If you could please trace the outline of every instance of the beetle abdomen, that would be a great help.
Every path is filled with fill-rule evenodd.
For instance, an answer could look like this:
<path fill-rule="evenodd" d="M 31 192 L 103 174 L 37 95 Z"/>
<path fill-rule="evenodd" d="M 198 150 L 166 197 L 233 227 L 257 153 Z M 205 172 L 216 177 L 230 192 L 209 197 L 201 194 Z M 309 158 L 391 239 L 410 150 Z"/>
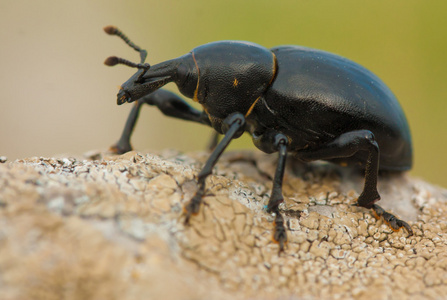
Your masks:
<path fill-rule="evenodd" d="M 406 170 L 411 168 L 412 162 L 412 148 L 409 127 L 404 114 L 395 96 L 385 84 L 374 74 L 360 65 L 345 58 L 327 52 L 296 46 L 284 46 L 271 49 L 278 59 L 278 69 L 275 80 L 265 95 L 265 103 L 274 114 L 280 126 L 284 128 L 296 143 L 297 151 L 301 147 L 317 147 L 344 133 L 355 130 L 370 130 L 374 134 L 380 149 L 380 167 L 384 170 Z M 353 157 L 351 161 L 357 161 L 360 157 Z"/>

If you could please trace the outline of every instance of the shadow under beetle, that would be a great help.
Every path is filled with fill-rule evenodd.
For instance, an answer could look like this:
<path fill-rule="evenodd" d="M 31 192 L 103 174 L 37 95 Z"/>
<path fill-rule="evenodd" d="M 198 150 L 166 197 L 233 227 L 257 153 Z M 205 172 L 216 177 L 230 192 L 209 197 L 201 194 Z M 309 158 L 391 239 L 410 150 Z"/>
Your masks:
<path fill-rule="evenodd" d="M 145 62 L 147 52 L 134 44 L 116 27 L 110 26 L 104 28 L 107 34 L 119 36 L 130 46 L 140 53 L 140 63 L 134 63 L 118 57 L 110 57 L 105 61 L 106 65 L 124 64 L 139 70 L 122 85 L 117 97 L 117 103 L 136 102 L 131 112 L 120 140 L 113 148 L 118 154 L 131 150 L 130 137 L 141 107 L 144 103 L 157 106 L 165 115 L 210 126 L 224 136 L 215 148 L 198 176 L 198 191 L 185 207 L 185 224 L 189 223 L 190 217 L 199 212 L 205 189 L 205 180 L 220 156 L 231 140 L 240 137 L 245 131 L 250 134 L 256 147 L 266 153 L 278 152 L 279 156 L 270 199 L 266 207 L 268 212 L 275 213 L 274 232 L 273 237 L 283 251 L 287 238 L 283 217 L 278 208 L 283 199 L 282 184 L 287 153 L 292 153 L 300 160 L 306 162 L 322 160 L 359 168 L 365 171 L 365 184 L 357 202 L 358 206 L 372 209 L 375 217 L 382 218 L 395 232 L 403 227 L 412 235 L 412 228 L 374 203 L 381 199 L 377 189 L 378 171 L 406 171 L 412 167 L 412 145 L 409 127 L 405 116 L 396 98 L 387 86 L 375 75 L 360 65 L 337 55 L 322 51 L 298 46 L 281 46 L 268 49 L 253 43 L 237 41 L 219 41 L 200 46 L 183 56 L 151 66 Z M 204 111 L 196 110 L 175 94 L 159 88 L 173 81 L 183 95 L 201 104 Z"/>

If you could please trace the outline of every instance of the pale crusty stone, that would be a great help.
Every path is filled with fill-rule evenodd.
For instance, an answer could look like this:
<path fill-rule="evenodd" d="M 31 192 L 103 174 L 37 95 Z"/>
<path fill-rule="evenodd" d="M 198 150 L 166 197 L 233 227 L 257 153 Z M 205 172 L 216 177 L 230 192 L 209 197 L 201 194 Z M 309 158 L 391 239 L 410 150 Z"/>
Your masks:
<path fill-rule="evenodd" d="M 363 179 L 354 172 L 323 163 L 310 164 L 305 168 L 290 159 L 284 178 L 285 203 L 281 205 L 288 229 L 288 242 L 284 253 L 278 255 L 278 246 L 272 239 L 274 217 L 263 210 L 270 196 L 276 157 L 248 151 L 225 153 L 208 179 L 204 202 L 198 215 L 192 217 L 190 226 L 184 226 L 183 207 L 198 189 L 195 178 L 209 155 L 203 152 L 184 155 L 174 149 L 157 154 L 132 151 L 120 156 L 94 152 L 95 161 L 69 157 L 53 158 L 34 157 L 0 164 L 0 299 L 320 299 L 442 299 L 447 293 L 447 191 L 403 174 L 379 179 L 380 204 L 409 222 L 415 234 L 410 238 L 402 231 L 394 232 L 380 220 L 375 220 L 370 211 L 353 206 L 362 188 Z"/>

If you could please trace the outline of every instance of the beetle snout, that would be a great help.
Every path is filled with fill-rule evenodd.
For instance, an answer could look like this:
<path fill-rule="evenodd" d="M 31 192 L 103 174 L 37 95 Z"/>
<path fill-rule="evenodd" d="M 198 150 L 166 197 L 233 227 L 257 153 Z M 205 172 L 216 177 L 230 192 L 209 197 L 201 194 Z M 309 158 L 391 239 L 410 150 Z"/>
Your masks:
<path fill-rule="evenodd" d="M 120 90 L 117 95 L 117 104 L 120 105 L 121 105 L 127 102 L 132 102 L 132 100 L 130 96 L 124 89 L 120 89 Z"/>

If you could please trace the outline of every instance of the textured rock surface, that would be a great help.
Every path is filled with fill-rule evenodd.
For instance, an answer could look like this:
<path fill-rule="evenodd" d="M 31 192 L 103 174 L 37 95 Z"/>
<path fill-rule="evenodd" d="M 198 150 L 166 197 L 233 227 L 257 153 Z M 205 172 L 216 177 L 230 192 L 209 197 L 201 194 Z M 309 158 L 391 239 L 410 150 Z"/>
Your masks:
<path fill-rule="evenodd" d="M 447 294 L 447 192 L 424 182 L 407 176 L 385 176 L 378 182 L 383 206 L 409 222 L 416 234 L 408 239 L 405 232 L 393 232 L 386 226 L 372 217 L 370 211 L 352 206 L 362 188 L 362 177 L 337 167 L 321 164 L 306 166 L 290 163 L 286 171 L 284 191 L 286 202 L 283 207 L 289 229 L 286 252 L 278 257 L 278 245 L 271 241 L 273 217 L 262 210 L 269 196 L 276 157 L 252 152 L 227 153 L 222 158 L 207 182 L 207 195 L 200 214 L 192 218 L 190 227 L 183 226 L 182 209 L 197 189 L 194 178 L 207 158 L 207 153 L 180 154 L 173 151 L 163 151 L 160 155 L 132 152 L 119 156 L 99 156 L 97 160 L 66 158 L 33 158 L 0 163 L 0 299 L 371 299 L 441 299 Z"/>

